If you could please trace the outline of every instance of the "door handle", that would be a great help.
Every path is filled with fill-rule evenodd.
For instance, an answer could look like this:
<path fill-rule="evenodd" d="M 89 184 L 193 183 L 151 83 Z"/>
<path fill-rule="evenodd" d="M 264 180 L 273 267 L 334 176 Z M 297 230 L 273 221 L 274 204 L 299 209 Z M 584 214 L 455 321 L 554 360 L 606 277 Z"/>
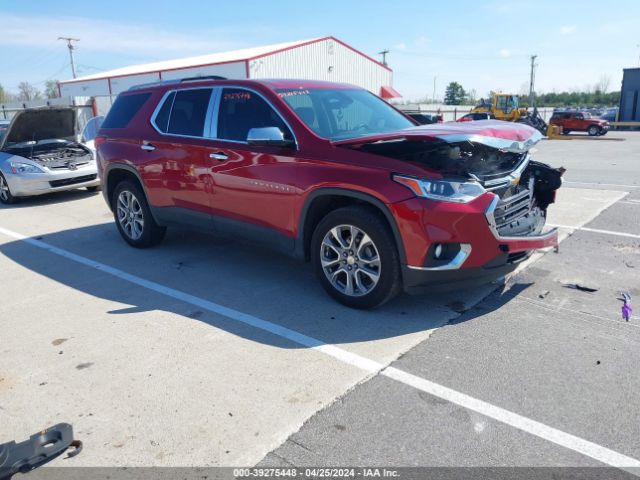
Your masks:
<path fill-rule="evenodd" d="M 215 153 L 211 153 L 210 152 L 209 157 L 216 160 L 223 161 L 228 160 L 229 156 L 222 152 L 217 152 Z"/>
<path fill-rule="evenodd" d="M 148 151 L 154 151 L 156 147 L 148 142 L 146 141 L 144 141 L 140 148 L 143 150 Z"/>

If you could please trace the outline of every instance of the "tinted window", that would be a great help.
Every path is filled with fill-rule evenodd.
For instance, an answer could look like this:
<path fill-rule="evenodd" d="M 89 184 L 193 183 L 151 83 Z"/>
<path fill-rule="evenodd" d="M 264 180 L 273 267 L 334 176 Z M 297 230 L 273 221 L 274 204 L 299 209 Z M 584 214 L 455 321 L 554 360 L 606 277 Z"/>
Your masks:
<path fill-rule="evenodd" d="M 163 132 L 167 132 L 169 120 L 169 117 L 175 96 L 175 92 L 172 92 L 165 100 L 154 120 L 156 127 Z"/>
<path fill-rule="evenodd" d="M 211 94 L 211 89 L 191 89 L 177 92 L 174 101 L 169 122 L 168 133 L 202 137 L 204 130 L 204 126 L 210 98 Z"/>
<path fill-rule="evenodd" d="M 278 127 L 283 132 L 286 139 L 293 140 L 292 135 L 285 123 L 267 102 L 257 94 L 251 91 L 240 89 L 225 88 L 222 92 L 218 118 L 218 138 L 237 141 L 246 141 L 249 130 L 253 128 L 270 127 Z"/>
<path fill-rule="evenodd" d="M 102 128 L 126 128 L 133 117 L 150 97 L 152 93 L 139 93 L 137 94 L 119 95 L 109 111 L 102 125 Z"/>
<path fill-rule="evenodd" d="M 344 89 L 318 88 L 298 89 L 282 89 L 276 90 L 282 98 L 298 115 L 302 121 L 321 137 L 337 140 L 379 133 L 388 131 L 413 127 L 413 123 L 383 100 L 369 92 L 361 89 Z M 302 101 L 299 97 L 308 97 L 307 105 L 311 105 L 310 110 L 300 111 L 299 106 Z"/>

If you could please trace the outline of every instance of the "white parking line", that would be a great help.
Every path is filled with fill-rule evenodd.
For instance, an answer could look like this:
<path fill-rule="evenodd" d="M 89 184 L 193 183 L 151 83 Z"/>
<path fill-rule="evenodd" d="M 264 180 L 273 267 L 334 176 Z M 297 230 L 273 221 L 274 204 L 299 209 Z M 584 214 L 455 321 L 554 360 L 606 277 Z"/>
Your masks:
<path fill-rule="evenodd" d="M 422 378 L 356 354 L 293 330 L 236 310 L 142 278 L 49 244 L 0 227 L 0 233 L 80 264 L 100 271 L 141 287 L 198 307 L 211 312 L 287 339 L 298 344 L 321 352 L 335 359 L 358 368 L 372 375 L 378 373 L 402 383 L 453 403 L 528 433 L 589 457 L 605 464 L 640 475 L 640 461 L 531 419 Z"/>
<path fill-rule="evenodd" d="M 640 239 L 640 235 L 623 232 L 614 231 L 598 229 L 591 228 L 587 227 L 571 226 L 555 224 L 547 224 L 552 227 L 568 229 L 585 231 L 594 233 L 598 233 L 610 235 L 626 237 L 631 238 Z"/>
<path fill-rule="evenodd" d="M 392 367 L 389 367 L 380 373 L 388 377 L 445 400 L 499 421 L 518 429 L 560 445 L 606 464 L 624 469 L 640 476 L 640 462 L 634 459 L 570 434 L 564 432 L 536 421 L 451 389 Z"/>
<path fill-rule="evenodd" d="M 567 181 L 563 181 L 563 185 L 581 185 L 604 186 L 618 187 L 629 188 L 640 188 L 640 185 L 611 184 L 607 183 L 599 183 L 585 182 Z"/>

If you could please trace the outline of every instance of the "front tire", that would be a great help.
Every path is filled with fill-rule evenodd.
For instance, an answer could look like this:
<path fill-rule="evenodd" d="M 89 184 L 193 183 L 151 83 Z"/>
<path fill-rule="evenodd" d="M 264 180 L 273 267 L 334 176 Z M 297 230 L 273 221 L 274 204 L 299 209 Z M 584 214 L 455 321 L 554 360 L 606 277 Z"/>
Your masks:
<path fill-rule="evenodd" d="M 600 134 L 600 128 L 597 126 L 593 125 L 589 127 L 588 128 L 587 132 L 589 136 L 596 136 Z"/>
<path fill-rule="evenodd" d="M 152 215 L 146 198 L 140 187 L 135 183 L 129 180 L 124 180 L 117 185 L 114 191 L 112 199 L 112 208 L 117 228 L 124 240 L 132 246 L 138 248 L 146 248 L 161 243 L 166 233 L 166 228 L 157 225 Z"/>
<path fill-rule="evenodd" d="M 17 201 L 17 197 L 14 197 L 11 192 L 8 184 L 3 174 L 0 172 L 0 202 L 4 204 L 12 204 Z"/>
<path fill-rule="evenodd" d="M 349 206 L 332 211 L 320 221 L 313 235 L 311 245 L 311 257 L 318 278 L 323 287 L 332 298 L 351 308 L 366 309 L 380 306 L 395 297 L 401 290 L 402 283 L 399 256 L 394 238 L 386 222 L 372 207 L 362 206 Z"/>

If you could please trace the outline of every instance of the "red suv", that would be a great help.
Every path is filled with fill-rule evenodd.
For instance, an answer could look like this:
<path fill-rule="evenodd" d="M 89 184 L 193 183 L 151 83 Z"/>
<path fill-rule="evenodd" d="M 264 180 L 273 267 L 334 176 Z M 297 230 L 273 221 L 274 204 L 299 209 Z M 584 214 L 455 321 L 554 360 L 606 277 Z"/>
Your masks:
<path fill-rule="evenodd" d="M 610 125 L 608 121 L 597 118 L 592 118 L 589 113 L 577 112 L 557 112 L 552 115 L 549 123 L 552 125 L 562 126 L 562 134 L 568 134 L 573 131 L 581 131 L 586 132 L 591 136 L 605 135 L 610 130 Z"/>
<path fill-rule="evenodd" d="M 350 85 L 298 80 L 260 80 L 191 79 L 137 86 L 119 95 L 104 122 L 96 141 L 103 191 L 122 237 L 133 247 L 147 247 L 162 241 L 167 225 L 184 224 L 265 243 L 313 263 L 321 284 L 334 299 L 354 308 L 378 306 L 401 292 L 492 281 L 510 271 L 533 250 L 557 244 L 557 232 L 542 233 L 546 211 L 560 185 L 562 171 L 531 160 L 527 152 L 542 136 L 529 126 L 495 121 L 421 126 L 370 92 Z"/>

